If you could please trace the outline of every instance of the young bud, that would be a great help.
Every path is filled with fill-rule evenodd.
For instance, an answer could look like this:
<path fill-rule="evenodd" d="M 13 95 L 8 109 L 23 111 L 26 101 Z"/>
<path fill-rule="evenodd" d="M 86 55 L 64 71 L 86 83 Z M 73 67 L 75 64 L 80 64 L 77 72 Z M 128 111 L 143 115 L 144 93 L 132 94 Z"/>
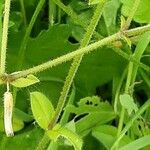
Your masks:
<path fill-rule="evenodd" d="M 4 125 L 6 134 L 8 137 L 13 136 L 14 136 L 12 125 L 12 119 L 13 105 L 13 97 L 11 93 L 7 91 L 7 92 L 4 93 Z"/>

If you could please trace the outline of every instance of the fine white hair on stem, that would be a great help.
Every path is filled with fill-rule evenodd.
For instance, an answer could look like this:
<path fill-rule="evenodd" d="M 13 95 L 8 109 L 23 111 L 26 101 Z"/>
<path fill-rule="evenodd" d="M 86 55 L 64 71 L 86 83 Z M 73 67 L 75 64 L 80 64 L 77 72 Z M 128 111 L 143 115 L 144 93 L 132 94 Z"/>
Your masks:
<path fill-rule="evenodd" d="M 12 94 L 8 91 L 4 93 L 4 124 L 6 136 L 11 137 L 9 136 L 14 136 L 14 134 L 12 124 L 12 119 L 13 105 L 13 98 Z"/>

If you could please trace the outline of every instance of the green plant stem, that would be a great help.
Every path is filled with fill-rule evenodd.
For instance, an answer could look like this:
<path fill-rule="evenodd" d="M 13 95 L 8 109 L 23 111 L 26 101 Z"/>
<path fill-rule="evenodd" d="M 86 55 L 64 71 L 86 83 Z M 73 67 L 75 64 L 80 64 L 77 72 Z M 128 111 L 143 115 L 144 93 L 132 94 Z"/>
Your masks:
<path fill-rule="evenodd" d="M 54 22 L 55 22 L 56 12 L 56 4 L 52 1 L 54 0 L 49 0 L 49 25 L 52 26 L 53 26 Z"/>
<path fill-rule="evenodd" d="M 22 16 L 23 18 L 25 28 L 27 25 L 26 13 L 24 5 L 24 0 L 20 0 L 20 4 Z"/>
<path fill-rule="evenodd" d="M 119 82 L 119 84 L 116 90 L 115 98 L 114 103 L 114 110 L 117 115 L 118 113 L 118 106 L 117 108 L 118 104 L 119 96 L 121 88 L 123 84 L 123 82 L 125 78 L 127 73 L 127 69 L 125 69 L 123 73 Z"/>
<path fill-rule="evenodd" d="M 26 30 L 26 32 L 21 45 L 18 56 L 19 60 L 18 58 L 17 66 L 16 66 L 18 70 L 19 68 L 19 71 L 22 67 L 22 66 L 24 59 L 26 49 L 27 43 L 29 39 L 33 26 L 42 8 L 45 2 L 45 0 L 40 0 L 33 15 L 29 24 Z"/>
<path fill-rule="evenodd" d="M 58 101 L 58 105 L 57 105 L 55 113 L 54 118 L 50 124 L 49 125 L 50 128 L 57 122 L 63 108 L 66 101 L 67 96 L 69 92 L 70 88 L 76 73 L 82 60 L 83 54 L 80 55 L 74 58 L 73 63 L 72 63 L 68 74 L 66 78 L 66 80 L 64 84 L 63 89 L 61 93 L 61 95 Z M 86 32 L 84 37 L 82 41 L 81 40 L 81 44 L 80 48 L 87 46 L 92 36 L 95 29 L 100 18 L 102 14 L 103 7 L 105 3 L 105 1 L 101 2 L 103 3 L 98 4 L 97 8 L 96 9 L 92 19 L 91 18 L 91 22 L 87 29 L 87 32 Z"/>
<path fill-rule="evenodd" d="M 5 0 L 4 16 L 3 25 L 2 37 L 1 48 L 1 65 L 0 63 L 1 68 L 0 71 L 1 71 L 0 73 L 3 74 L 5 73 L 6 57 L 7 42 L 8 36 L 8 26 L 9 20 L 10 6 L 11 0 Z"/>
<path fill-rule="evenodd" d="M 69 111 L 64 110 L 63 114 L 59 123 L 63 126 L 64 125 L 68 122 L 69 117 L 70 113 L 67 112 Z M 75 90 L 75 88 L 74 85 L 68 100 L 67 105 L 72 105 L 75 99 L 76 88 Z"/>
<path fill-rule="evenodd" d="M 132 8 L 130 12 L 126 22 L 123 28 L 123 30 L 124 30 L 128 29 L 136 12 L 139 6 L 141 0 L 135 0 Z"/>
<path fill-rule="evenodd" d="M 129 93 L 130 86 L 132 79 L 133 65 L 132 61 L 131 63 L 130 61 L 129 64 L 127 78 L 125 89 L 125 93 Z M 117 137 L 119 137 L 122 130 L 124 121 L 125 113 L 125 108 L 123 107 L 122 106 L 121 111 L 119 122 L 117 134 Z M 119 144 L 119 142 L 117 146 L 116 146 L 118 150 Z"/>
<path fill-rule="evenodd" d="M 69 6 L 64 5 L 60 0 L 53 0 L 55 4 L 59 6 L 59 8 L 61 8 L 67 15 L 71 17 L 74 22 L 82 27 L 86 30 L 87 29 L 87 25 L 83 20 L 79 18 L 77 14 L 73 11 L 73 9 Z M 98 33 L 95 31 L 94 32 L 94 37 L 97 39 L 102 39 L 102 36 Z"/>
<path fill-rule="evenodd" d="M 67 54 L 59 57 L 53 60 L 51 60 L 47 62 L 34 67 L 26 70 L 21 71 L 17 73 L 13 73 L 8 75 L 7 76 L 3 75 L 0 77 L 4 80 L 15 80 L 19 78 L 24 77 L 30 74 L 34 74 L 45 70 L 49 68 L 53 67 L 68 61 L 72 59 L 76 56 L 78 56 L 82 54 L 86 54 L 90 52 L 95 50 L 96 49 L 105 45 L 107 45 L 117 40 L 120 40 L 121 38 L 121 33 L 119 32 L 115 34 L 105 38 L 99 41 L 89 45 L 83 48 L 81 48 L 77 50 Z M 111 49 L 115 52 L 127 60 L 130 61 L 134 62 L 134 63 L 139 65 L 141 67 L 146 71 L 150 73 L 150 67 L 144 64 L 139 62 L 131 56 L 130 56 L 121 50 L 119 49 Z M 146 25 L 146 26 L 135 28 L 137 29 L 133 29 L 125 31 L 123 32 L 127 35 L 133 36 L 138 34 L 138 31 L 140 35 L 141 34 L 147 31 L 150 31 L 150 25 Z M 141 31 L 142 29 L 142 33 Z"/>
<path fill-rule="evenodd" d="M 3 6 L 2 8 L 3 4 L 3 0 L 1 0 L 0 3 L 0 55 L 1 53 L 1 44 L 2 40 L 1 42 L 2 38 L 2 22 L 3 10 Z"/>
<path fill-rule="evenodd" d="M 79 18 L 77 14 L 73 11 L 71 7 L 65 5 L 59 0 L 53 0 L 54 3 L 60 7 L 58 8 L 61 8 L 66 14 L 72 18 L 75 22 L 76 23 L 86 29 L 87 27 L 86 23 L 80 19 Z"/>
<path fill-rule="evenodd" d="M 120 135 L 114 143 L 111 148 L 111 150 L 114 150 L 116 146 L 117 146 L 120 141 L 124 136 L 126 133 L 130 128 L 133 124 L 135 120 L 137 120 L 141 115 L 142 114 L 143 114 L 145 110 L 149 107 L 150 107 L 150 99 L 148 99 L 145 103 L 136 113 L 133 117 L 126 125 L 122 131 Z"/>
<path fill-rule="evenodd" d="M 59 57 L 53 60 L 51 60 L 47 62 L 29 69 L 21 71 L 17 73 L 13 73 L 6 76 L 2 75 L 1 78 L 4 80 L 15 80 L 21 77 L 24 77 L 30 74 L 34 74 L 45 70 L 52 67 L 56 66 L 72 59 L 76 56 L 80 56 L 79 55 L 88 53 L 92 51 L 93 51 L 99 47 L 101 47 L 108 44 L 120 39 L 121 39 L 121 33 L 119 32 L 115 34 L 105 38 L 88 46 L 77 50 L 67 54 Z M 150 67 L 142 63 L 138 62 L 138 61 L 121 50 L 119 49 L 113 49 L 114 51 L 124 58 L 137 64 L 145 70 L 150 73 Z M 146 27 L 148 26 L 145 26 L 147 32 L 148 28 L 150 31 L 150 27 L 148 24 L 149 28 Z M 140 28 L 137 28 L 137 30 L 133 29 L 135 30 L 136 33 L 138 29 L 140 32 Z M 134 35 L 135 34 L 131 29 L 132 35 Z M 141 27 L 143 32 L 146 31 L 142 29 L 145 27 Z M 127 32 L 131 35 L 129 31 Z"/>
<path fill-rule="evenodd" d="M 41 141 L 39 143 L 36 148 L 36 150 L 45 150 L 46 147 L 50 141 L 48 136 L 46 132 L 45 132 L 43 137 Z"/>
<path fill-rule="evenodd" d="M 125 90 L 125 93 L 131 93 L 132 95 L 133 89 L 130 88 L 130 86 L 134 84 L 136 78 L 137 72 L 139 66 L 134 64 L 133 62 L 129 62 L 128 74 L 127 79 Z M 142 47 L 140 46 L 139 45 L 141 45 L 141 43 L 138 44 L 135 51 L 133 55 L 133 56 L 136 60 L 140 61 L 141 58 L 149 42 L 149 38 L 148 37 L 149 33 L 150 32 L 146 33 L 141 37 L 143 38 L 144 35 L 145 39 L 146 37 L 147 39 L 144 43 Z M 117 137 L 119 137 L 121 131 L 123 126 L 123 122 L 125 114 L 125 109 L 122 107 L 120 119 L 119 124 Z M 131 91 L 128 90 L 130 89 Z M 140 42 L 142 41 L 138 41 Z"/>
<path fill-rule="evenodd" d="M 143 34 L 145 32 L 150 31 L 150 24 L 148 24 L 148 25 L 140 27 L 139 27 L 132 29 L 123 31 L 126 36 L 127 34 L 127 37 L 136 36 Z"/>
<path fill-rule="evenodd" d="M 145 73 L 143 69 L 140 68 L 139 72 L 142 77 L 149 88 L 150 88 L 150 80 L 149 76 Z"/>

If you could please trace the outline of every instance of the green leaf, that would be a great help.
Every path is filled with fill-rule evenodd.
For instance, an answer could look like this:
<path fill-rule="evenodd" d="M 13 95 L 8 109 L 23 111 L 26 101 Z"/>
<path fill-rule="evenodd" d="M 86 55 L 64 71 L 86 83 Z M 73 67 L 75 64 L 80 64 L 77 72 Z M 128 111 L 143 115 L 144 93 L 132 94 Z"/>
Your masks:
<path fill-rule="evenodd" d="M 146 146 L 150 145 L 150 135 L 145 135 L 145 136 L 138 139 L 120 148 L 119 150 L 139 150 L 145 147 Z"/>
<path fill-rule="evenodd" d="M 29 75 L 25 78 L 20 78 L 10 83 L 13 85 L 13 86 L 21 88 L 29 86 L 39 82 L 39 79 L 33 75 Z"/>
<path fill-rule="evenodd" d="M 81 150 L 82 146 L 83 143 L 81 138 L 75 133 L 67 128 L 64 128 L 59 125 L 56 125 L 53 129 L 53 130 L 47 132 L 50 138 L 51 139 L 55 141 L 59 139 L 58 138 L 62 136 L 63 137 L 64 137 L 73 145 L 75 150 Z"/>
<path fill-rule="evenodd" d="M 35 150 L 39 141 L 40 141 L 43 135 L 43 131 L 39 128 L 35 127 L 32 123 L 32 125 L 28 125 L 23 132 L 20 132 L 16 134 L 15 135 L 13 138 L 7 138 L 4 133 L 3 135 L 1 132 L 0 137 L 0 149 L 3 150 L 13 150 L 13 149 L 18 150 L 22 149 L 25 150 Z"/>
<path fill-rule="evenodd" d="M 111 150 L 110 149 L 116 138 L 117 132 L 117 128 L 113 126 L 107 125 L 103 125 L 96 127 L 92 129 L 92 135 L 96 138 L 104 145 L 107 150 Z M 128 144 L 130 142 L 131 142 L 130 138 L 126 136 L 123 136 L 125 137 L 121 140 L 120 145 L 121 146 Z"/>
<path fill-rule="evenodd" d="M 117 14 L 118 10 L 120 7 L 120 0 L 110 0 L 107 2 L 106 3 L 104 7 L 103 12 L 104 21 L 106 25 L 108 34 L 110 35 L 116 32 L 117 30 L 117 21 L 116 23 L 117 19 Z"/>
<path fill-rule="evenodd" d="M 137 105 L 135 104 L 133 98 L 128 94 L 122 94 L 124 95 L 120 95 L 120 102 L 122 106 L 126 109 L 129 115 L 131 115 L 131 114 L 134 110 L 136 112 L 138 109 Z"/>
<path fill-rule="evenodd" d="M 54 114 L 54 109 L 52 104 L 48 98 L 46 96 L 39 92 L 32 92 L 31 94 L 30 92 L 31 98 L 31 107 L 33 114 L 34 117 L 37 122 L 41 128 L 45 129 L 46 130 L 47 130 L 49 122 L 50 122 Z"/>
<path fill-rule="evenodd" d="M 115 117 L 114 111 L 113 110 L 109 103 L 105 102 L 100 102 L 100 98 L 96 96 L 92 96 L 94 97 L 88 97 L 81 99 L 79 103 L 78 102 L 78 107 L 72 106 L 74 105 L 69 105 L 66 107 L 66 111 L 71 113 L 75 113 L 78 116 L 82 115 L 80 116 L 86 115 L 83 117 L 75 123 L 76 125 L 76 129 L 77 133 L 83 136 L 90 132 L 93 127 L 93 126 L 103 124 L 108 122 L 114 119 Z"/>
<path fill-rule="evenodd" d="M 150 5 L 150 1 L 148 0 L 141 0 L 138 8 L 133 18 L 136 22 L 143 23 L 150 23 L 150 17 L 149 13 Z M 122 9 L 122 14 L 126 16 L 129 16 L 131 10 L 133 6 L 133 4 L 135 0 L 121 0 L 122 4 L 123 2 Z"/>

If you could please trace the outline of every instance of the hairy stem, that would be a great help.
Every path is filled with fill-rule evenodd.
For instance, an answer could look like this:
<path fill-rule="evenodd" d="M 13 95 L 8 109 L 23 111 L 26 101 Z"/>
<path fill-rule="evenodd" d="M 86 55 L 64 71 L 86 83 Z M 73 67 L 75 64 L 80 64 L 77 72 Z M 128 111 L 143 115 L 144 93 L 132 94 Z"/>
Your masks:
<path fill-rule="evenodd" d="M 81 48 L 77 50 L 67 54 L 59 57 L 53 60 L 51 60 L 47 62 L 34 67 L 26 70 L 21 71 L 17 73 L 14 73 L 10 74 L 7 76 L 2 75 L 1 78 L 4 80 L 15 80 L 21 77 L 24 77 L 30 74 L 34 74 L 45 70 L 49 68 L 53 67 L 68 61 L 72 59 L 76 56 L 78 56 L 82 54 L 86 54 L 90 52 L 95 50 L 96 49 L 105 45 L 107 45 L 117 40 L 120 40 L 121 38 L 121 33 L 119 32 L 115 34 L 105 38 L 99 41 L 89 45 L 83 48 Z M 131 61 L 143 68 L 146 71 L 150 73 L 150 67 L 144 64 L 139 62 L 135 59 L 127 54 L 121 50 L 119 49 L 114 49 L 116 48 L 112 49 L 112 50 L 127 60 Z M 123 32 L 128 36 L 137 35 L 138 33 L 141 34 L 147 31 L 150 31 L 150 25 L 146 25 L 146 26 L 135 28 L 137 29 L 133 29 L 125 31 Z"/>
<path fill-rule="evenodd" d="M 73 11 L 73 9 L 69 6 L 64 5 L 60 0 L 53 0 L 55 4 L 57 4 L 59 7 L 60 8 L 69 16 L 71 17 L 74 22 L 82 27 L 86 30 L 87 29 L 87 25 L 83 20 L 79 18 L 77 14 Z M 102 37 L 98 32 L 94 31 L 94 37 L 97 39 L 102 39 Z"/>
<path fill-rule="evenodd" d="M 1 53 L 1 44 L 2 40 L 1 42 L 2 38 L 2 22 L 3 10 L 3 6 L 2 8 L 3 4 L 3 1 L 1 0 L 0 3 L 0 55 Z"/>
<path fill-rule="evenodd" d="M 56 4 L 52 1 L 54 0 L 49 0 L 49 25 L 52 26 L 53 26 L 54 22 L 55 22 L 56 12 Z"/>
<path fill-rule="evenodd" d="M 5 73 L 6 57 L 7 42 L 8 38 L 8 28 L 9 18 L 10 6 L 11 0 L 5 0 L 4 16 L 3 27 L 2 35 L 1 50 L 1 65 L 0 63 L 1 68 L 0 73 L 3 74 Z"/>
<path fill-rule="evenodd" d="M 76 73 L 82 60 L 83 54 L 82 54 L 78 56 L 73 60 L 73 63 L 72 63 L 68 74 L 62 90 L 61 95 L 58 101 L 58 105 L 57 105 L 55 113 L 54 118 L 50 124 L 49 123 L 49 128 L 50 128 L 57 122 L 61 112 L 63 108 L 66 101 L 67 97 L 68 94 L 72 83 Z M 103 8 L 105 1 L 99 4 L 98 5 L 96 9 L 92 19 L 91 18 L 91 22 L 87 29 L 87 32 L 86 32 L 84 37 L 82 41 L 81 42 L 81 46 L 80 46 L 81 48 L 87 46 L 92 36 L 95 29 L 100 18 L 101 17 Z"/>
<path fill-rule="evenodd" d="M 33 26 L 42 8 L 44 4 L 45 0 L 40 0 L 32 17 L 28 27 L 27 26 L 26 32 L 21 45 L 18 56 L 19 60 L 18 58 L 17 66 L 15 66 L 19 69 L 23 68 L 22 67 L 22 66 L 24 59 L 26 49 L 27 43 L 29 39 Z"/>

